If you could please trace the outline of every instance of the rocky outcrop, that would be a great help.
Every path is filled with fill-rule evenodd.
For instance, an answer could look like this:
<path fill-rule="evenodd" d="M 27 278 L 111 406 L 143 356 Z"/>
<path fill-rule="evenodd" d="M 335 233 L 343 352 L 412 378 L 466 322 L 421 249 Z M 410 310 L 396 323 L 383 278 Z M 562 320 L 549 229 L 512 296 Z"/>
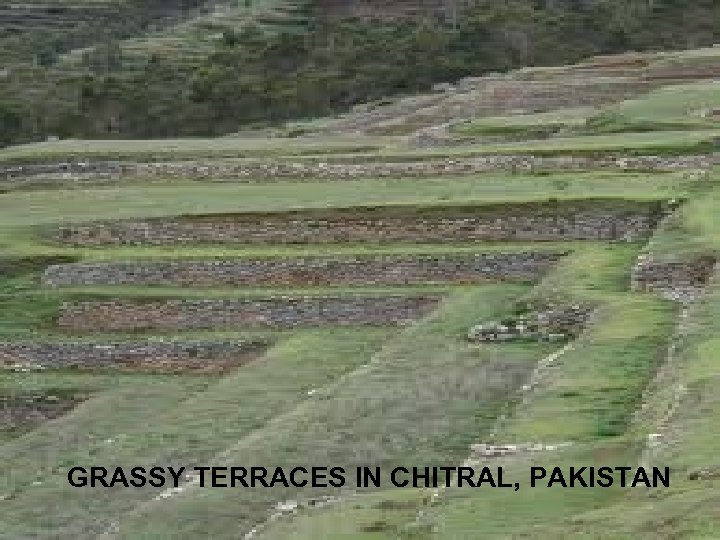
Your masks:
<path fill-rule="evenodd" d="M 468 340 L 476 342 L 503 342 L 523 340 L 544 341 L 564 341 L 575 338 L 581 333 L 594 310 L 589 306 L 573 305 L 553 308 L 497 322 L 484 323 L 474 327 L 469 331 Z"/>
<path fill-rule="evenodd" d="M 191 341 L 166 341 L 114 342 L 101 344 L 76 342 L 10 342 L 0 343 L 0 367 L 7 369 L 108 368 L 126 368 L 160 371 L 199 369 L 206 371 L 214 371 L 222 368 L 244 364 L 262 354 L 268 346 L 267 342 L 259 340 Z"/>
<path fill-rule="evenodd" d="M 636 240 L 648 237 L 657 223 L 673 206 L 657 202 L 620 200 L 616 199 L 584 199 L 576 200 L 501 204 L 463 207 L 455 206 L 422 208 L 414 206 L 365 207 L 333 210 L 306 210 L 272 213 L 253 213 L 110 221 L 61 226 L 53 239 L 59 244 L 79 246 L 127 245 L 233 244 L 308 244 L 362 242 L 384 243 L 394 242 L 541 241 L 581 240 Z"/>
<path fill-rule="evenodd" d="M 50 266 L 43 274 L 42 281 L 46 286 L 121 285 L 215 286 L 232 286 L 357 285 L 396 285 L 446 283 L 466 284 L 493 281 L 531 282 L 540 279 L 550 267 L 567 253 L 535 251 L 514 253 L 494 252 L 470 254 L 428 255 L 391 255 L 375 256 L 276 258 L 249 260 L 224 259 L 200 261 L 173 261 L 65 264 Z"/>
<path fill-rule="evenodd" d="M 378 326 L 407 324 L 429 313 L 440 301 L 441 295 L 419 295 L 358 296 L 352 295 L 328 297 L 275 297 L 256 299 L 233 299 L 138 301 L 124 300 L 68 302 L 61 306 L 58 324 L 61 329 L 85 332 L 110 331 L 131 331 L 153 329 L 176 330 L 251 327 L 285 328 L 332 325 L 348 326 L 361 325 Z"/>

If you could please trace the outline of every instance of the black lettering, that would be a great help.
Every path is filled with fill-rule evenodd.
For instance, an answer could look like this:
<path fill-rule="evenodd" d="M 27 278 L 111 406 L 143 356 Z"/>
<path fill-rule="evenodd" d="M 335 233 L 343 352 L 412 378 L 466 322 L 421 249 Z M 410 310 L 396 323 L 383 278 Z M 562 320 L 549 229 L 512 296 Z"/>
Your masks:
<path fill-rule="evenodd" d="M 631 467 L 616 467 L 615 470 L 617 471 L 621 471 L 621 487 L 627 487 L 627 474 L 631 469 Z"/>
<path fill-rule="evenodd" d="M 290 481 L 294 487 L 300 488 L 307 486 L 308 482 L 306 478 L 300 481 L 297 480 L 295 475 L 299 472 L 303 474 L 307 474 L 309 472 L 303 467 L 297 467 L 291 470 L 290 477 Z"/>
<path fill-rule="evenodd" d="M 498 467 L 498 487 L 503 488 L 511 488 L 515 485 L 511 483 L 503 483 L 503 471 L 502 467 Z"/>
<path fill-rule="evenodd" d="M 227 480 L 227 467 L 212 467 L 212 488 L 224 487 L 228 487 L 227 482 L 223 483 L 220 481 Z"/>
<path fill-rule="evenodd" d="M 452 476 L 456 469 L 456 467 L 442 466 L 438 469 L 444 474 L 444 486 L 449 488 L 451 486 Z"/>
<path fill-rule="evenodd" d="M 330 469 L 330 475 L 332 479 L 330 482 L 330 486 L 337 488 L 344 487 L 345 483 L 345 472 L 344 468 L 340 467 L 334 467 Z M 379 475 L 379 469 L 378 472 Z"/>
<path fill-rule="evenodd" d="M 497 487 L 494 479 L 489 467 L 484 467 L 481 471 L 480 476 L 477 482 L 477 487 L 481 487 L 485 483 L 489 483 L 491 487 Z"/>
<path fill-rule="evenodd" d="M 646 487 L 651 487 L 651 484 L 644 468 L 640 466 L 636 471 L 634 476 L 630 487 L 637 487 L 638 484 L 641 483 Z"/>
<path fill-rule="evenodd" d="M 97 487 L 98 484 L 106 488 L 109 487 L 106 480 L 106 477 L 108 473 L 107 469 L 103 467 L 91 467 L 91 481 L 90 483 L 91 487 Z"/>
<path fill-rule="evenodd" d="M 266 488 L 269 487 L 266 479 L 268 472 L 266 468 L 262 467 L 251 467 L 251 487 L 254 488 L 259 484 Z"/>
<path fill-rule="evenodd" d="M 430 472 L 429 467 L 425 467 L 422 469 L 423 473 L 421 475 L 417 467 L 413 467 L 412 471 L 413 479 L 413 488 L 424 487 L 431 487 L 429 483 L 430 481 Z M 420 483 L 421 479 L 423 482 L 422 486 Z"/>
<path fill-rule="evenodd" d="M 379 487 L 380 483 L 380 468 L 376 467 L 374 471 L 369 467 L 358 467 L 358 487 L 369 487 L 371 482 L 374 487 Z"/>
<path fill-rule="evenodd" d="M 601 487 L 610 487 L 613 485 L 614 479 L 612 475 L 613 471 L 611 467 L 600 467 L 597 472 L 598 477 L 604 481 L 598 480 L 597 485 Z"/>
<path fill-rule="evenodd" d="M 570 471 L 570 486 L 575 488 L 575 484 L 576 480 L 582 487 L 588 487 L 586 482 L 582 475 L 587 469 L 587 467 L 580 467 L 578 470 L 571 466 Z"/>
<path fill-rule="evenodd" d="M 658 467 L 653 467 L 653 481 L 652 483 L 653 487 L 658 487 L 658 482 L 664 486 L 662 487 L 669 488 L 670 486 L 670 468 L 665 466 L 663 475 Z"/>
<path fill-rule="evenodd" d="M 463 487 L 465 481 L 471 487 L 477 487 L 473 479 L 474 473 L 474 469 L 471 467 L 460 466 L 458 469 L 458 487 Z"/>
<path fill-rule="evenodd" d="M 566 489 L 567 485 L 560 467 L 554 467 L 553 471 L 551 474 L 550 480 L 548 482 L 547 487 L 552 487 L 554 483 L 560 483 Z"/>
<path fill-rule="evenodd" d="M 289 487 L 284 471 L 281 467 L 277 467 L 274 472 L 274 473 L 270 482 L 270 487 L 275 487 L 276 484 L 281 483 L 285 488 Z"/>
<path fill-rule="evenodd" d="M 146 484 L 145 469 L 142 467 L 132 467 L 130 476 L 134 479 L 130 480 L 130 485 L 137 488 L 143 488 Z"/>
<path fill-rule="evenodd" d="M 401 481 L 397 481 L 396 474 L 400 472 L 407 474 L 409 474 L 409 472 L 406 468 L 402 467 L 397 467 L 392 470 L 391 475 L 391 483 L 396 487 L 407 487 L 409 482 L 407 479 Z"/>
<path fill-rule="evenodd" d="M 230 469 L 231 477 L 231 486 L 234 488 L 239 483 L 242 487 L 247 488 L 249 487 L 245 479 L 247 475 L 247 469 L 244 467 L 233 467 Z"/>
<path fill-rule="evenodd" d="M 546 469 L 543 467 L 532 466 L 531 469 L 531 487 L 536 487 L 536 481 L 539 480 L 544 479 L 547 475 Z"/>
<path fill-rule="evenodd" d="M 199 466 L 194 468 L 194 470 L 198 472 L 200 477 L 199 486 L 204 488 L 205 486 L 205 473 L 210 470 L 210 466 Z"/>
<path fill-rule="evenodd" d="M 72 467 L 68 472 L 68 481 L 71 486 L 76 487 L 86 487 L 88 482 L 87 477 L 87 470 L 82 467 Z"/>
<path fill-rule="evenodd" d="M 312 467 L 311 471 L 312 487 L 320 488 L 327 487 L 327 483 L 322 481 L 326 480 L 326 476 L 327 470 L 325 467 Z"/>
<path fill-rule="evenodd" d="M 168 471 L 172 477 L 173 479 L 173 484 L 175 488 L 179 487 L 181 475 L 185 472 L 185 467 L 180 467 L 176 470 L 172 467 L 168 467 Z"/>
<path fill-rule="evenodd" d="M 150 486 L 158 488 L 165 486 L 164 469 L 161 467 L 152 467 L 150 470 L 150 477 L 153 479 L 149 481 Z"/>
<path fill-rule="evenodd" d="M 129 487 L 124 471 L 121 467 L 117 467 L 114 472 L 112 478 L 110 482 L 110 487 L 115 487 L 116 484 L 122 484 L 125 489 Z"/>

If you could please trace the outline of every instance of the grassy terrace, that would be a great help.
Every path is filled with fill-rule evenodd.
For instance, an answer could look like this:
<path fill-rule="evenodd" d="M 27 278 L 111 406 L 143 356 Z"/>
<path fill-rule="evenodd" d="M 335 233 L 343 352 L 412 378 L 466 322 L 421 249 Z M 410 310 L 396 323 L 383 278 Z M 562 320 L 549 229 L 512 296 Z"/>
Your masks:
<path fill-rule="evenodd" d="M 674 155 L 687 153 L 691 154 L 712 152 L 717 149 L 717 139 L 720 134 L 720 130 L 707 129 L 709 130 L 624 133 L 620 135 L 591 135 L 571 137 L 565 136 L 533 141 L 512 142 L 462 146 L 454 147 L 450 150 L 440 150 L 433 149 L 422 152 L 425 156 L 434 156 L 451 155 L 456 157 L 465 156 L 500 154 L 529 154 L 543 156 L 568 155 L 602 155 L 616 153 L 627 155 L 658 154 Z"/>
<path fill-rule="evenodd" d="M 496 442 L 500 444 L 539 442 L 550 444 L 573 442 L 572 446 L 530 458 L 520 457 L 503 462 L 508 478 L 523 485 L 518 493 L 511 490 L 447 490 L 432 504 L 427 503 L 428 492 L 421 490 L 394 490 L 350 497 L 328 509 L 303 511 L 298 518 L 274 523 L 261 533 L 260 538 L 375 538 L 402 536 L 423 538 L 530 537 L 548 538 L 583 529 L 574 526 L 577 515 L 608 505 L 617 504 L 627 496 L 619 489 L 559 490 L 532 490 L 527 487 L 529 465 L 559 466 L 605 464 L 629 464 L 638 460 L 640 444 L 639 436 L 628 432 L 630 417 L 639 403 L 641 394 L 664 357 L 677 311 L 672 303 L 626 292 L 628 272 L 640 246 L 612 247 L 597 246 L 570 257 L 524 298 L 557 298 L 558 288 L 567 285 L 561 293 L 569 300 L 594 302 L 600 308 L 594 324 L 545 374 L 529 399 L 507 408 L 508 418 L 496 426 Z M 487 440 L 487 433 L 477 432 L 475 441 Z"/>
<path fill-rule="evenodd" d="M 664 417 L 680 384 L 687 389 L 664 434 L 668 443 L 651 455 L 651 463 L 672 468 L 673 488 L 659 495 L 613 489 L 549 490 L 449 490 L 428 506 L 427 492 L 420 490 L 395 490 L 351 497 L 327 509 L 302 511 L 298 518 L 277 521 L 259 535 L 263 539 L 360 538 L 413 537 L 422 538 L 458 538 L 511 537 L 554 538 L 589 537 L 601 539 L 716 538 L 718 533 L 717 454 L 718 440 L 716 427 L 720 414 L 720 405 L 713 390 L 718 385 L 718 328 L 720 297 L 716 279 L 706 299 L 690 309 L 675 367 L 646 398 L 650 407 L 659 409 L 648 418 Z M 532 465 L 559 466 L 637 464 L 648 433 L 659 430 L 657 424 L 630 425 L 630 417 L 654 372 L 662 362 L 675 321 L 677 307 L 648 295 L 626 293 L 627 273 L 637 252 L 630 245 L 624 249 L 591 249 L 570 258 L 529 294 L 529 298 L 559 295 L 598 302 L 601 308 L 594 324 L 552 368 L 525 406 L 518 406 L 500 427 L 497 442 L 542 441 L 548 443 L 576 441 L 572 447 L 532 458 Z M 660 255 L 679 254 L 689 244 L 696 253 L 718 252 L 718 224 L 711 209 L 718 206 L 714 190 L 695 199 L 650 242 L 649 252 Z M 512 480 L 525 481 L 529 460 L 519 458 L 504 464 Z M 687 472 L 700 469 L 709 471 L 703 480 L 688 480 Z"/>
<path fill-rule="evenodd" d="M 90 490 L 68 488 L 62 469 L 72 462 L 142 463 L 209 462 L 214 455 L 306 401 L 308 390 L 321 387 L 362 365 L 389 335 L 387 330 L 366 329 L 361 332 L 350 330 L 322 330 L 300 333 L 268 352 L 266 357 L 222 379 L 206 379 L 202 377 L 112 377 L 86 380 L 96 391 L 95 396 L 68 415 L 32 433 L 2 445 L 7 460 L 3 460 L 0 491 L 12 495 L 0 519 L 0 530 L 12 537 L 22 537 L 48 527 L 61 536 L 76 534 L 89 535 L 101 533 L 120 512 L 131 508 L 152 495 L 143 490 L 100 494 Z M 37 388 L 75 383 L 61 374 L 36 374 L 24 386 Z M 48 513 L 38 511 L 46 502 L 64 500 L 48 522 Z M 2 378 L 11 386 L 18 376 L 9 373 Z M 41 478 L 41 486 L 31 484 Z"/>
<path fill-rule="evenodd" d="M 653 173 L 579 172 L 545 176 L 525 174 L 513 175 L 507 173 L 433 179 L 367 179 L 334 183 L 322 182 L 275 182 L 268 184 L 208 184 L 193 182 L 184 183 L 94 187 L 81 190 L 50 190 L 5 193 L 0 199 L 0 227 L 24 227 L 62 221 L 76 221 L 132 217 L 257 211 L 276 211 L 306 208 L 323 208 L 401 204 L 411 204 L 494 203 L 584 198 L 588 196 L 651 200 L 682 196 L 697 183 L 685 173 Z"/>
<path fill-rule="evenodd" d="M 611 153 L 636 154 L 661 154 L 706 153 L 716 150 L 720 129 L 679 130 L 630 132 L 619 135 L 603 135 L 567 136 L 531 141 L 471 145 L 440 149 L 404 150 L 401 138 L 372 136 L 316 137 L 305 139 L 224 137 L 211 139 L 133 140 L 118 141 L 110 140 L 68 140 L 27 144 L 0 149 L 0 163 L 14 163 L 68 161 L 73 159 L 118 160 L 185 160 L 209 158 L 306 157 L 325 156 L 330 159 L 341 154 L 355 154 L 357 158 L 394 159 L 445 157 L 466 157 L 497 154 L 570 155 L 599 155 Z"/>
<path fill-rule="evenodd" d="M 718 208 L 720 204 L 720 190 L 712 186 L 700 196 L 691 198 L 687 205 L 680 209 L 676 216 L 665 224 L 660 232 L 652 239 L 649 249 L 657 255 L 667 257 L 677 257 L 685 255 L 698 255 L 710 253 L 717 253 L 720 246 L 720 228 L 718 218 Z M 716 171 L 714 175 L 716 179 L 720 176 L 720 172 Z"/>
<path fill-rule="evenodd" d="M 14 163 L 54 161 L 66 161 L 74 159 L 106 159 L 113 160 L 132 159 L 153 161 L 214 158 L 264 157 L 363 152 L 377 151 L 384 143 L 382 139 L 363 137 L 318 137 L 305 140 L 261 137 L 251 138 L 232 137 L 210 138 L 135 140 L 67 140 L 17 145 L 0 150 L 0 163 Z"/>
<path fill-rule="evenodd" d="M 453 127 L 453 131 L 461 135 L 480 136 L 524 136 L 529 139 L 534 135 L 551 134 L 561 131 L 567 134 L 600 135 L 604 133 L 617 133 L 696 130 L 708 129 L 717 130 L 720 124 L 709 112 L 720 106 L 720 93 L 715 82 L 694 82 L 663 87 L 648 94 L 599 109 L 587 107 L 564 109 L 542 113 L 526 114 L 481 118 L 460 123 Z M 631 146 L 643 138 L 634 133 L 631 138 L 622 140 Z M 556 148 L 560 143 L 555 144 L 551 147 Z"/>
<path fill-rule="evenodd" d="M 617 132 L 675 130 L 717 129 L 720 122 L 709 113 L 720 106 L 720 93 L 715 82 L 697 82 L 688 84 L 676 85 L 659 89 L 639 98 L 625 101 L 607 108 L 588 120 L 588 127 L 595 132 Z"/>
<path fill-rule="evenodd" d="M 543 352 L 543 346 L 529 344 L 475 351 L 462 342 L 462 334 L 471 320 L 499 315 L 497 306 L 521 293 L 522 289 L 490 287 L 468 294 L 451 296 L 434 317 L 397 335 L 373 357 L 370 365 L 320 392 L 319 396 L 274 422 L 252 436 L 238 439 L 220 458 L 223 463 L 254 462 L 260 453 L 274 463 L 289 464 L 304 460 L 319 463 L 373 463 L 384 465 L 410 460 L 418 462 L 443 462 L 461 457 L 476 433 L 487 430 L 508 396 L 508 390 L 516 388 L 533 364 L 532 359 Z M 135 508 L 119 525 L 130 535 L 152 535 L 164 530 L 171 521 L 178 523 L 183 535 L 191 536 L 202 531 L 220 532 L 233 524 L 245 528 L 264 514 L 260 510 L 274 500 L 292 498 L 298 494 L 267 491 L 237 491 L 231 500 L 218 492 L 191 490 L 176 498 Z"/>
<path fill-rule="evenodd" d="M 660 257 L 719 252 L 720 170 L 706 176 L 690 173 L 588 172 L 533 174 L 501 173 L 459 177 L 242 184 L 181 181 L 0 192 L 0 340 L 107 342 L 111 341 L 266 338 L 272 345 L 262 357 L 224 374 L 154 374 L 113 371 L 50 370 L 19 372 L 0 370 L 0 395 L 85 393 L 90 397 L 66 414 L 22 434 L 0 430 L 0 539 L 98 538 L 146 538 L 237 538 L 266 519 L 278 502 L 329 494 L 328 489 L 188 489 L 158 500 L 158 489 L 97 490 L 69 488 L 65 476 L 72 465 L 340 465 L 349 469 L 357 465 L 460 465 L 476 442 L 573 444 L 531 456 L 519 455 L 501 461 L 510 480 L 522 483 L 520 490 L 445 490 L 431 503 L 425 490 L 384 490 L 342 495 L 342 502 L 325 508 L 305 509 L 258 532 L 264 540 L 354 539 L 465 540 L 480 538 L 599 539 L 718 538 L 718 444 L 720 361 L 720 290 L 717 278 L 703 301 L 691 307 L 681 320 L 679 305 L 629 288 L 631 268 L 644 250 Z M 77 248 L 52 245 L 45 234 L 61 223 L 113 219 L 306 210 L 341 214 L 354 207 L 400 208 L 403 212 L 450 212 L 453 207 L 526 203 L 533 213 L 551 201 L 664 201 L 686 199 L 676 216 L 665 221 L 649 242 L 551 242 L 289 246 L 197 246 Z M 599 154 L 681 154 L 716 150 L 720 129 L 694 115 L 695 109 L 717 105 L 711 83 L 663 90 L 599 111 L 635 127 L 653 120 L 656 132 L 554 137 L 545 140 L 409 151 L 399 139 L 377 137 L 147 141 L 66 141 L 0 149 L 0 163 L 92 159 L 187 159 L 258 158 L 330 161 L 428 159 L 503 153 L 558 155 Z M 49 264 L 72 262 L 362 255 L 448 254 L 538 250 L 569 252 L 539 284 L 486 284 L 477 286 L 206 288 L 108 286 L 42 288 L 39 276 Z M 59 332 L 55 321 L 61 301 L 96 299 L 244 298 L 269 295 L 381 294 L 440 291 L 445 296 L 436 311 L 413 325 L 397 328 L 238 329 L 217 331 L 74 334 Z M 543 360 L 563 347 L 558 343 L 522 342 L 470 344 L 465 337 L 471 325 L 513 317 L 528 304 L 549 302 L 593 305 L 597 310 L 586 331 L 540 375 L 530 392 L 523 389 Z M 644 457 L 649 434 L 661 431 L 668 443 L 650 454 L 651 462 L 673 468 L 673 487 L 667 491 L 604 489 L 529 489 L 528 465 L 635 465 Z M 466 123 L 467 129 L 528 129 L 558 123 L 570 133 L 598 111 L 576 109 L 514 118 L 490 118 Z M 664 363 L 680 319 L 685 327 L 673 365 Z M 666 427 L 656 425 L 680 389 L 684 389 Z M 689 480 L 689 471 L 708 470 L 705 478 Z M 699 64 L 719 53 L 697 53 Z M 676 121 L 689 130 L 665 130 Z M 667 378 L 653 379 L 662 369 L 670 369 Z M 635 415 L 645 402 L 647 415 Z"/>
<path fill-rule="evenodd" d="M 537 390 L 528 407 L 513 408 L 513 398 L 497 405 L 496 411 L 512 411 L 508 421 L 501 425 L 497 440 L 501 443 L 575 441 L 576 445 L 554 455 L 535 458 L 535 462 L 555 465 L 593 462 L 598 451 L 611 463 L 627 463 L 636 455 L 637 445 L 624 437 L 629 417 L 639 401 L 640 394 L 663 357 L 675 311 L 669 303 L 626 293 L 627 281 L 619 279 L 627 273 L 638 247 L 621 248 L 598 247 L 572 258 L 535 289 L 515 298 L 519 300 L 553 295 L 556 284 L 572 278 L 569 296 L 578 300 L 592 300 L 601 304 L 601 317 Z M 577 495 L 564 492 L 541 493 L 526 489 L 519 492 L 450 490 L 435 506 L 427 507 L 423 502 L 427 492 L 408 490 L 392 491 L 353 497 L 328 510 L 303 512 L 290 523 L 278 522 L 265 532 L 265 538 L 289 538 L 392 537 L 399 534 L 426 534 L 422 538 L 461 538 L 470 533 L 480 535 L 521 533 L 540 523 L 550 523 L 616 500 L 623 495 L 619 490 L 590 490 Z M 153 535 L 177 519 L 187 536 L 208 527 L 218 534 L 232 522 L 243 521 L 251 510 L 240 510 L 215 490 L 194 490 L 169 500 L 153 504 L 129 516 L 120 526 L 136 535 Z M 486 440 L 489 424 L 480 424 L 464 432 L 466 444 L 437 456 L 438 444 L 426 428 L 433 417 L 425 416 L 421 424 L 424 443 L 402 462 L 458 464 L 468 455 L 467 443 Z M 483 345 L 474 353 L 482 357 L 499 354 L 505 363 L 515 356 L 516 347 L 531 347 L 532 364 L 555 348 L 528 344 L 504 346 Z M 440 354 L 411 330 L 412 334 L 428 352 L 414 357 L 404 354 L 405 362 L 415 362 L 435 354 L 433 364 L 457 349 L 457 345 Z M 528 464 L 523 461 L 508 466 L 510 477 L 525 483 Z M 242 462 L 250 456 L 250 448 L 240 444 L 228 457 L 228 462 Z M 312 454 L 328 452 L 334 441 L 331 430 Z M 310 443 L 305 435 L 294 437 L 293 450 L 301 452 Z M 367 444 L 356 442 L 353 451 L 365 456 Z M 556 419 L 568 410 L 577 412 L 560 424 Z M 474 404 L 475 417 L 486 408 L 482 403 Z M 295 419 L 307 427 L 307 411 Z M 463 424 L 460 415 L 452 417 L 455 428 Z M 453 317 L 460 314 L 459 305 L 453 305 Z M 378 364 L 377 370 L 389 370 L 390 365 Z M 423 509 L 423 519 L 416 521 L 418 511 Z M 451 318 L 444 308 L 439 317 Z M 281 451 L 270 450 L 272 456 L 282 455 Z M 331 416 L 334 424 L 342 413 Z M 396 422 L 397 413 L 388 416 Z"/>
<path fill-rule="evenodd" d="M 463 135 L 477 136 L 486 135 L 527 135 L 547 133 L 552 133 L 561 129 L 571 127 L 581 127 L 585 125 L 586 120 L 596 112 L 595 108 L 585 107 L 580 107 L 540 113 L 511 115 L 492 117 L 484 117 L 459 123 L 451 128 L 453 132 Z"/>

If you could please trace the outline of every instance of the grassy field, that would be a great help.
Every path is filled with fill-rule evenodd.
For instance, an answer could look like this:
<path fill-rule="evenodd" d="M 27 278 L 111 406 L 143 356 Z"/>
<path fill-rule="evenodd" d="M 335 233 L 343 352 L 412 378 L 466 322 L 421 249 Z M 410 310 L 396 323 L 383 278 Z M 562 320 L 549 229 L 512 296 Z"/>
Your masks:
<path fill-rule="evenodd" d="M 589 117 L 587 124 L 590 131 L 597 133 L 670 130 L 716 129 L 720 124 L 712 115 L 713 110 L 720 108 L 720 90 L 715 82 L 703 82 L 665 87 L 637 99 L 629 100 L 607 108 L 596 115 Z"/>
<path fill-rule="evenodd" d="M 370 152 L 379 149 L 382 144 L 377 137 L 336 137 L 312 138 L 308 140 L 259 137 L 247 138 L 227 136 L 219 138 L 159 139 L 147 140 L 67 140 L 44 142 L 13 146 L 0 150 L 0 162 L 18 163 L 63 160 L 73 157 L 81 159 L 108 159 L 112 160 L 131 159 L 156 161 L 176 159 L 180 160 L 212 158 L 265 157 L 361 152 Z"/>
<path fill-rule="evenodd" d="M 529 154 L 541 156 L 572 155 L 604 155 L 613 153 L 626 155 L 659 154 L 675 155 L 680 154 L 710 153 L 717 149 L 717 138 L 720 134 L 720 130 L 714 129 L 705 130 L 641 132 L 605 135 L 562 136 L 548 139 L 477 145 L 458 146 L 448 150 L 428 150 L 422 153 L 427 156 L 436 155 L 467 156 L 497 154 L 505 155 L 518 154 Z"/>
<path fill-rule="evenodd" d="M 323 208 L 401 204 L 498 203 L 580 198 L 588 196 L 654 200 L 681 196 L 696 183 L 685 173 L 633 173 L 589 172 L 585 173 L 563 173 L 549 176 L 497 174 L 429 179 L 366 179 L 333 183 L 321 182 L 274 182 L 270 184 L 230 184 L 176 183 L 165 185 L 139 185 L 96 187 L 79 190 L 55 190 L 6 193 L 0 199 L 0 228 L 23 227 L 63 221 L 79 221 L 95 219 L 253 211 L 273 211 L 308 208 Z"/>
<path fill-rule="evenodd" d="M 715 82 L 695 82 L 664 87 L 642 96 L 602 108 L 572 108 L 540 113 L 481 118 L 454 125 L 452 131 L 462 135 L 519 137 L 528 139 L 562 133 L 566 136 L 574 132 L 590 135 L 601 135 L 607 133 L 619 133 L 700 130 L 704 129 L 717 130 L 720 124 L 712 115 L 712 111 L 720 107 L 720 93 Z M 628 147 L 640 140 L 636 134 L 628 141 Z M 552 144 L 553 149 L 560 147 Z"/>
<path fill-rule="evenodd" d="M 456 124 L 452 127 L 452 131 L 461 135 L 480 136 L 484 135 L 491 136 L 497 135 L 518 136 L 529 138 L 546 134 L 550 135 L 566 128 L 584 126 L 587 119 L 597 111 L 593 108 L 580 107 L 540 113 L 514 115 L 491 117 L 485 117 Z"/>

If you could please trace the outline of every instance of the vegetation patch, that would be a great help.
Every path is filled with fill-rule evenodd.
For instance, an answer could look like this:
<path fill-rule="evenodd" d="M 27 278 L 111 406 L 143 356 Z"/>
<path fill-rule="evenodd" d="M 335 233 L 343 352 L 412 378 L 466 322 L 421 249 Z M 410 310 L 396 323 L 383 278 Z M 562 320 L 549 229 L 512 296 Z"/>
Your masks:
<path fill-rule="evenodd" d="M 34 429 L 43 423 L 61 416 L 72 410 L 76 406 L 91 396 L 86 392 L 64 388 L 60 389 L 47 389 L 43 392 L 34 393 L 0 394 L 0 443 L 14 437 L 18 437 Z"/>

